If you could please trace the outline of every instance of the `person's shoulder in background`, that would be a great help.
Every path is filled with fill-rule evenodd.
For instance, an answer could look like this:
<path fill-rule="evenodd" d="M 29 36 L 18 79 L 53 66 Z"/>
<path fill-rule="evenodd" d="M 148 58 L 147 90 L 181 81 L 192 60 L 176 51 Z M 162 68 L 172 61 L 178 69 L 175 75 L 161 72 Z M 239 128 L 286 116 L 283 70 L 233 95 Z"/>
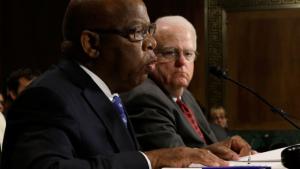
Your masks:
<path fill-rule="evenodd" d="M 212 129 L 216 136 L 218 141 L 221 141 L 229 137 L 229 134 L 227 130 L 219 125 L 212 123 L 210 123 L 210 128 Z"/>

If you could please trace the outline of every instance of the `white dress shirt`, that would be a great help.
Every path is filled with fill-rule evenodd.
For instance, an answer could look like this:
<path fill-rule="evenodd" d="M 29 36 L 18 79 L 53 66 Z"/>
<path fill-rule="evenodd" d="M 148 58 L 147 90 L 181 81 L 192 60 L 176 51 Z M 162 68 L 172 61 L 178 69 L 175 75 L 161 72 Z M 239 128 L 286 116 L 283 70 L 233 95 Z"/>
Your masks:
<path fill-rule="evenodd" d="M 0 144 L 1 148 L 3 144 L 3 139 L 6 125 L 6 121 L 4 116 L 2 112 L 0 112 Z"/>

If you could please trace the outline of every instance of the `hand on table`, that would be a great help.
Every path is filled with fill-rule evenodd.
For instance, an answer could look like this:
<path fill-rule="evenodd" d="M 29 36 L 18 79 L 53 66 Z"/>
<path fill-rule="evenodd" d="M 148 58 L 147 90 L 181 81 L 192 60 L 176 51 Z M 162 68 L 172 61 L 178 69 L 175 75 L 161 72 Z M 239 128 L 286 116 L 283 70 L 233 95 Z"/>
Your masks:
<path fill-rule="evenodd" d="M 225 160 L 238 160 L 240 156 L 241 157 L 257 153 L 256 151 L 252 150 L 251 146 L 243 139 L 239 136 L 233 136 L 223 141 L 221 141 L 217 143 L 209 145 L 206 147 L 205 148 L 209 150 L 213 153 L 217 155 L 219 157 Z"/>
<path fill-rule="evenodd" d="M 225 161 L 219 158 L 208 150 L 206 149 L 196 148 L 182 147 L 178 147 L 176 148 L 171 148 L 161 149 L 145 152 L 144 152 L 151 162 L 152 168 L 153 169 L 159 169 L 163 167 L 173 167 L 178 168 L 187 167 L 192 163 L 198 163 L 202 164 L 206 166 L 228 166 L 228 162 Z"/>

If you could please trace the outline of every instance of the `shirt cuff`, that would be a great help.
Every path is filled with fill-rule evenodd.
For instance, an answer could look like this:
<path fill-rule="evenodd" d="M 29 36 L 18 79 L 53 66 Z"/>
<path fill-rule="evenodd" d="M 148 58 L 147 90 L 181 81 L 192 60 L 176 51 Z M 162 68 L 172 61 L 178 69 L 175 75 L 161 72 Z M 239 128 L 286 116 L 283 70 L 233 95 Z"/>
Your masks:
<path fill-rule="evenodd" d="M 151 169 L 152 169 L 151 163 L 147 156 L 145 155 L 147 154 L 142 153 L 144 152 L 139 151 L 145 158 L 148 164 L 148 168 Z"/>

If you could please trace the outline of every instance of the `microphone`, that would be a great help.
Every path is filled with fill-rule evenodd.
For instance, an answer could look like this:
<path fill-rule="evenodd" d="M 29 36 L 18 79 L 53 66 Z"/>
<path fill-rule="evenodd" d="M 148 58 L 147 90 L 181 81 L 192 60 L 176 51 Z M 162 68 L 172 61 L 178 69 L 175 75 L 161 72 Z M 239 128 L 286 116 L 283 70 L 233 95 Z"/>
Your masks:
<path fill-rule="evenodd" d="M 239 82 L 232 79 L 228 76 L 227 72 L 222 69 L 221 67 L 217 66 L 212 66 L 210 67 L 209 68 L 209 72 L 215 76 L 220 79 L 224 79 L 230 81 L 240 87 L 246 90 L 257 97 L 260 100 L 265 104 L 270 107 L 270 110 L 275 113 L 277 113 L 290 124 L 299 130 L 300 130 L 300 127 L 294 123 L 290 118 L 289 120 L 288 113 L 281 109 L 277 108 L 271 104 L 264 98 L 252 89 L 246 86 Z"/>
<path fill-rule="evenodd" d="M 227 72 L 221 69 L 221 67 L 211 66 L 209 69 L 210 73 L 211 73 L 220 79 L 228 79 L 228 77 Z"/>

